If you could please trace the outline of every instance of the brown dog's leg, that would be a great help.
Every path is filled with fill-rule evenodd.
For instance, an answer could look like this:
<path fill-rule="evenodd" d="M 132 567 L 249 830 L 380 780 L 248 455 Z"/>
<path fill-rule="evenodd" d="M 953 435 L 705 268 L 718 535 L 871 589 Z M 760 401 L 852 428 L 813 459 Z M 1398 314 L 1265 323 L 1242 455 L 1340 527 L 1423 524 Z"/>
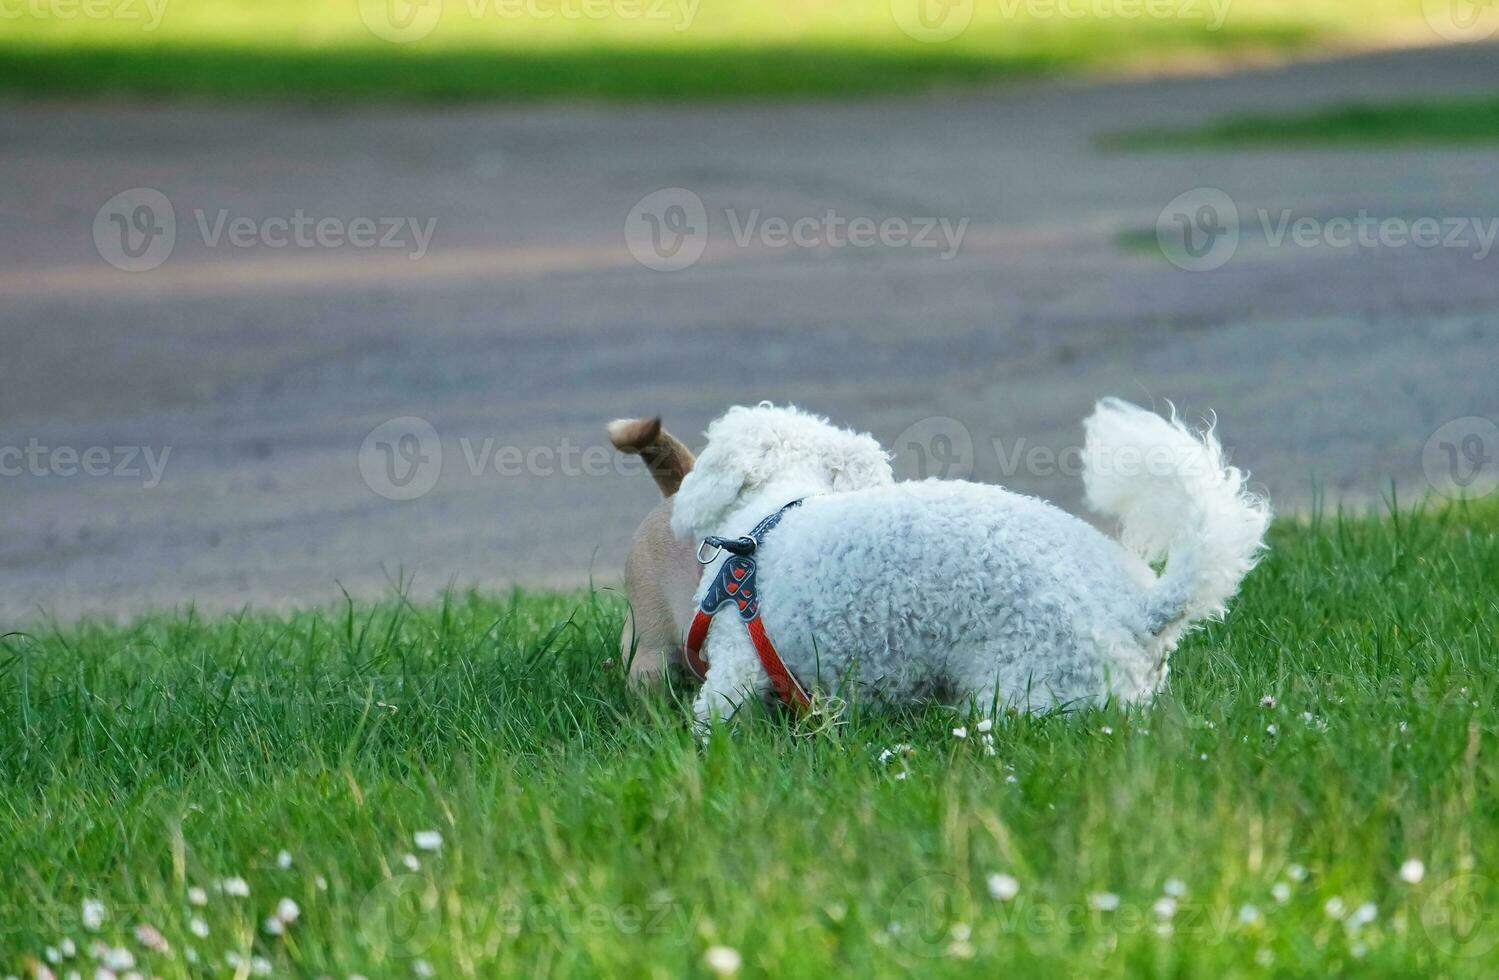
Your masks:
<path fill-rule="evenodd" d="M 653 418 L 616 420 L 608 425 L 608 434 L 614 446 L 622 452 L 641 456 L 664 496 L 671 496 L 677 491 L 683 479 L 693 468 L 695 456 L 684 444 L 662 428 L 661 420 L 659 416 Z"/>

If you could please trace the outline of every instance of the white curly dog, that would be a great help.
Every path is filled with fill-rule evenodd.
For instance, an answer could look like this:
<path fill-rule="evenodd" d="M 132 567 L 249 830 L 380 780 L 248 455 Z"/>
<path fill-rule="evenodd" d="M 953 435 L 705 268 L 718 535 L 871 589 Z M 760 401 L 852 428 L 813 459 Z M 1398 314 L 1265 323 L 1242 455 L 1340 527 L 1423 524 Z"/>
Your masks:
<path fill-rule="evenodd" d="M 1245 490 L 1245 474 L 1226 464 L 1212 429 L 1200 433 L 1128 403 L 1103 400 L 1085 423 L 1084 480 L 1088 506 L 1122 527 L 1117 541 L 1048 503 L 993 486 L 954 481 L 894 482 L 887 455 L 875 440 L 791 407 L 734 407 L 709 426 L 706 448 L 675 496 L 671 527 L 684 538 L 739 537 L 792 500 L 803 499 L 767 535 L 755 555 L 762 624 L 792 674 L 808 689 L 858 693 L 888 703 L 937 698 L 984 712 L 1007 706 L 1038 710 L 1148 699 L 1166 680 L 1169 654 L 1192 623 L 1221 614 L 1261 552 L 1270 516 L 1269 503 Z M 753 642 L 730 609 L 716 618 L 703 651 L 710 667 L 694 708 L 700 724 L 726 718 L 746 699 L 771 700 L 774 692 Z M 701 602 L 717 568 L 708 568 L 697 595 Z M 1164 570 L 1158 576 L 1150 563 L 1165 557 Z"/>

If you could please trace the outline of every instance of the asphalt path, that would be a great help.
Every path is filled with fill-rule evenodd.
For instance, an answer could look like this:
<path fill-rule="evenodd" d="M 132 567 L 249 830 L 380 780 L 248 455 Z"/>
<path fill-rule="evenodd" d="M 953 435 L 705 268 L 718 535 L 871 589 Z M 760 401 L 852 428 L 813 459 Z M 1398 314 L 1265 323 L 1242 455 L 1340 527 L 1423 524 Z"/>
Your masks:
<path fill-rule="evenodd" d="M 896 451 L 903 475 L 973 476 L 1078 506 L 1075 454 L 1081 417 L 1104 394 L 1219 416 L 1222 438 L 1283 512 L 1305 511 L 1317 499 L 1373 506 L 1393 490 L 1409 501 L 1457 482 L 1492 487 L 1499 445 L 1499 244 L 1499 153 L 1487 146 L 1113 153 L 1098 138 L 1124 127 L 1182 125 L 1224 114 L 1499 90 L 1499 48 L 1400 51 L 1206 77 L 1038 84 L 870 101 L 775 104 L 356 110 L 10 103 L 0 109 L 0 616 L 11 622 L 168 609 L 287 608 L 389 594 L 402 581 L 419 597 L 447 587 L 615 585 L 633 525 L 656 499 L 649 479 L 608 452 L 602 423 L 615 416 L 657 413 L 690 444 L 725 406 L 768 398 L 814 409 L 874 434 Z"/>

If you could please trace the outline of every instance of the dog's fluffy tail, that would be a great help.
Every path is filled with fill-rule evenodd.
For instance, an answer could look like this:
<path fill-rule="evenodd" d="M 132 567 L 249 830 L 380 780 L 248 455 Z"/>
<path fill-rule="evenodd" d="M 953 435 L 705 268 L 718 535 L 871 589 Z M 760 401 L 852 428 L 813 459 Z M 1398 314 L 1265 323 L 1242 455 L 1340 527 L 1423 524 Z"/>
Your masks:
<path fill-rule="evenodd" d="M 659 416 L 653 418 L 619 419 L 608 424 L 607 429 L 611 442 L 622 452 L 641 456 L 664 496 L 671 496 L 677 492 L 683 479 L 694 467 L 695 457 L 691 450 L 663 428 Z"/>
<path fill-rule="evenodd" d="M 1222 614 L 1228 602 L 1259 557 L 1272 512 L 1267 501 L 1245 489 L 1245 473 L 1225 463 L 1221 446 L 1210 428 L 1198 435 L 1177 419 L 1173 408 L 1170 420 L 1120 400 L 1105 399 L 1085 423 L 1084 476 L 1087 504 L 1098 513 L 1120 521 L 1120 542 L 1150 562 L 1166 557 L 1165 569 L 1147 598 L 1146 618 L 1150 632 L 1159 635 L 1171 627 Z"/>

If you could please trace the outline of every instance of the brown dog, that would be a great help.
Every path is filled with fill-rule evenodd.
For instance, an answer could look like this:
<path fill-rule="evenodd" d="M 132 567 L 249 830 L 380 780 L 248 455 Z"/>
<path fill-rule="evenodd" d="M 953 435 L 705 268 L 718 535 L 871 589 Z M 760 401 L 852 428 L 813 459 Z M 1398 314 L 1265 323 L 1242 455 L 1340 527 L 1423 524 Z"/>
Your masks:
<path fill-rule="evenodd" d="M 608 425 L 609 440 L 622 452 L 641 456 L 665 498 L 647 515 L 635 533 L 625 567 L 626 587 L 630 608 L 620 639 L 622 662 L 628 664 L 630 684 L 636 686 L 663 678 L 667 672 L 677 673 L 685 670 L 682 652 L 686 629 L 691 620 L 701 571 L 692 542 L 677 539 L 671 531 L 672 497 L 696 461 L 693 452 L 661 427 L 661 418 L 617 420 Z"/>

